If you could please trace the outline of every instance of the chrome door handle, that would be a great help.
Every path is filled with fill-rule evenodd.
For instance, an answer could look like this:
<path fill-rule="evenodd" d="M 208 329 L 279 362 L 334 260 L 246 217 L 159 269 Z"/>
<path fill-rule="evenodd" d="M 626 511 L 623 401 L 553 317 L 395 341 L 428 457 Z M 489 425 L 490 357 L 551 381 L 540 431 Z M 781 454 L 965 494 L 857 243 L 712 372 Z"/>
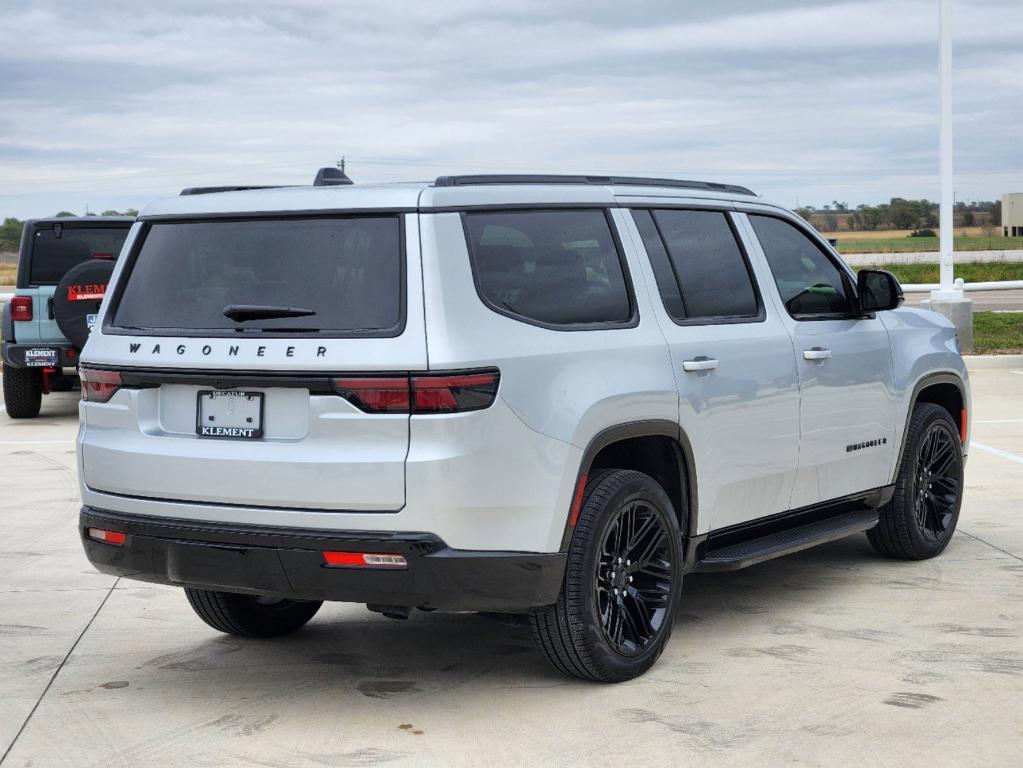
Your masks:
<path fill-rule="evenodd" d="M 831 350 L 818 347 L 814 347 L 803 352 L 804 359 L 812 361 L 817 361 L 830 359 L 832 355 Z"/>
<path fill-rule="evenodd" d="M 718 368 L 719 360 L 700 356 L 692 360 L 684 360 L 682 366 L 684 371 L 688 372 L 692 372 L 712 370 Z"/>

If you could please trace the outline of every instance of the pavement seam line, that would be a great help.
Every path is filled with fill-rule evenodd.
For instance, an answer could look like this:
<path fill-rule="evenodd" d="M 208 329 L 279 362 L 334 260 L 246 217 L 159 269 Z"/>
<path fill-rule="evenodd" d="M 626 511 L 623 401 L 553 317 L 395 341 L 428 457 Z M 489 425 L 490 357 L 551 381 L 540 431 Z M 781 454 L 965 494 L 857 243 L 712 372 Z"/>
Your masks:
<path fill-rule="evenodd" d="M 969 533 L 959 528 L 959 532 L 966 536 L 986 545 L 1008 556 L 1023 562 L 1023 557 L 1003 549 L 979 537 Z"/>
<path fill-rule="evenodd" d="M 1023 464 L 1023 457 L 1019 456 L 1013 453 L 981 443 L 970 440 L 969 445 L 991 454 L 1001 457 L 1019 464 Z"/>
<path fill-rule="evenodd" d="M 119 576 L 110 587 L 103 599 L 56 669 L 9 745 L 0 759 L 0 766 L 4 763 L 18 741 L 46 695 L 78 645 L 93 623 L 119 583 Z"/>

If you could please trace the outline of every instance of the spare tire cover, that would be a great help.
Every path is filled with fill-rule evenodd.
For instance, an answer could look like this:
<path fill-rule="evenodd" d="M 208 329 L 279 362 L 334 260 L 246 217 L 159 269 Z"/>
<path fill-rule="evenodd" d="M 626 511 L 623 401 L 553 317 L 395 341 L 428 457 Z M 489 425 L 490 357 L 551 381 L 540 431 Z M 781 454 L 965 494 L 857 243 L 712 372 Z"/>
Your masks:
<path fill-rule="evenodd" d="M 58 283 L 53 297 L 53 314 L 58 326 L 67 339 L 79 349 L 83 348 L 90 334 L 86 316 L 97 314 L 114 268 L 114 261 L 93 259 L 79 264 L 69 270 Z"/>

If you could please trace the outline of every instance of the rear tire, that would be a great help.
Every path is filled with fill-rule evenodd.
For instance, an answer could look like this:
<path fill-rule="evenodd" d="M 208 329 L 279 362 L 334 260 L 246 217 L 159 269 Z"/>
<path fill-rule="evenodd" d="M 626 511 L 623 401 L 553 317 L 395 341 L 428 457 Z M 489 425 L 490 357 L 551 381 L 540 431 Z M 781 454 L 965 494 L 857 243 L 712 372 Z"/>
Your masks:
<path fill-rule="evenodd" d="M 958 427 L 946 409 L 924 402 L 915 408 L 908 424 L 904 451 L 897 476 L 893 499 L 880 510 L 878 525 L 866 534 L 876 552 L 891 558 L 917 560 L 934 557 L 943 551 L 953 535 L 961 507 L 963 479 L 963 456 Z"/>
<path fill-rule="evenodd" d="M 621 682 L 640 676 L 658 660 L 671 633 L 680 598 L 683 556 L 680 531 L 673 505 L 662 487 L 649 476 L 633 470 L 603 470 L 591 474 L 579 517 L 569 549 L 564 582 L 557 603 L 529 614 L 536 645 L 556 669 L 569 676 L 601 682 Z"/>
<path fill-rule="evenodd" d="M 4 404 L 6 412 L 10 417 L 16 419 L 33 418 L 38 416 L 41 407 L 42 389 L 42 377 L 39 369 L 27 368 L 16 368 L 6 365 L 3 370 L 3 384 Z"/>
<path fill-rule="evenodd" d="M 195 613 L 212 628 L 225 633 L 241 637 L 269 638 L 292 633 L 306 624 L 316 613 L 322 605 L 322 601 L 300 601 L 285 599 L 272 599 L 234 593 L 186 588 L 186 596 Z"/>

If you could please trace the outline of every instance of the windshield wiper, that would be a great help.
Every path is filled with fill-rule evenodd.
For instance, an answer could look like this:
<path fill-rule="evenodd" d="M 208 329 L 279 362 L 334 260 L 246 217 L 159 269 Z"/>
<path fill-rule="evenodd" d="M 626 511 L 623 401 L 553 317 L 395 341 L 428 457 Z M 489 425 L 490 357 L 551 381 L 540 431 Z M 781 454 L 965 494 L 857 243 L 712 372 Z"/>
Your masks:
<path fill-rule="evenodd" d="M 265 305 L 229 305 L 223 309 L 223 315 L 237 322 L 244 322 L 250 320 L 269 319 L 312 316 L 317 314 L 314 310 L 299 308 Z"/>

